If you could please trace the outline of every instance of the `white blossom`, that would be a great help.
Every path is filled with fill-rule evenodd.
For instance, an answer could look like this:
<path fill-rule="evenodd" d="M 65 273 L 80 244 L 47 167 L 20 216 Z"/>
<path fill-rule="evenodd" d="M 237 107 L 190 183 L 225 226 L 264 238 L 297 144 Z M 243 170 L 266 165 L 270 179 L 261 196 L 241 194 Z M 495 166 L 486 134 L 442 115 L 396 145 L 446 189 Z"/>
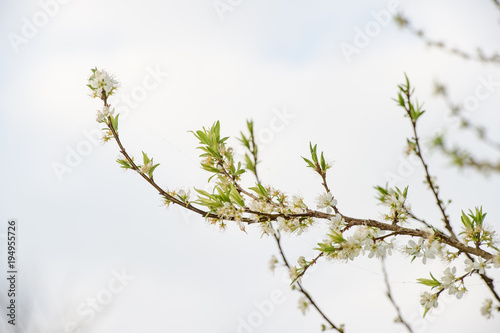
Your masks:
<path fill-rule="evenodd" d="M 373 258 L 374 256 L 377 258 L 383 258 L 387 256 L 388 255 L 392 255 L 393 244 L 392 242 L 388 243 L 383 241 L 375 242 L 371 238 L 371 242 L 366 245 L 368 251 L 369 250 L 371 251 L 368 255 L 369 258 Z"/>
<path fill-rule="evenodd" d="M 445 289 L 449 288 L 450 286 L 456 282 L 456 276 L 455 278 L 456 271 L 456 267 L 451 268 L 449 267 L 448 266 L 444 272 L 444 275 L 442 279 L 442 284 Z"/>
<path fill-rule="evenodd" d="M 293 196 L 292 197 L 292 202 L 291 207 L 288 207 L 290 211 L 294 214 L 298 214 L 306 212 L 307 208 L 308 207 L 304 204 L 303 199 L 302 197 L 295 195 Z"/>
<path fill-rule="evenodd" d="M 421 294 L 421 298 L 420 302 L 426 309 L 437 308 L 438 304 L 437 298 L 437 294 L 431 294 L 428 292 L 423 292 L 425 293 Z"/>
<path fill-rule="evenodd" d="M 102 110 L 98 110 L 97 112 L 96 121 L 100 123 L 105 122 L 108 117 L 113 115 L 115 111 L 115 109 L 108 106 L 104 106 Z"/>
<path fill-rule="evenodd" d="M 95 98 L 103 98 L 103 91 L 108 96 L 112 95 L 115 90 L 119 87 L 119 83 L 111 76 L 107 72 L 103 70 L 102 71 L 95 69 L 92 74 L 89 78 L 88 82 L 88 86 L 93 90 L 91 96 Z"/>
<path fill-rule="evenodd" d="M 153 161 L 151 159 L 149 162 L 141 167 L 141 171 L 144 173 L 148 174 L 151 169 L 153 165 Z"/>
<path fill-rule="evenodd" d="M 426 264 L 427 259 L 435 259 L 437 253 L 437 249 L 431 244 L 425 244 L 424 239 L 420 238 L 417 244 L 413 240 L 409 240 L 408 244 L 405 248 L 404 251 L 408 254 L 417 258 L 422 257 L 422 264 Z"/>
<path fill-rule="evenodd" d="M 307 264 L 306 260 L 305 260 L 304 256 L 300 256 L 297 261 L 300 267 L 304 268 Z"/>
<path fill-rule="evenodd" d="M 499 252 L 492 258 L 492 262 L 495 268 L 499 268 L 500 266 L 500 252 Z"/>
<path fill-rule="evenodd" d="M 466 290 L 464 286 L 458 287 L 455 285 L 451 285 L 448 289 L 449 296 L 450 295 L 454 295 L 458 298 L 456 299 L 461 299 L 467 290 Z"/>
<path fill-rule="evenodd" d="M 342 249 L 336 252 L 336 256 L 338 259 L 345 260 L 349 260 L 347 259 L 354 260 L 360 254 L 361 250 L 361 246 L 357 243 L 350 240 L 346 240 L 348 241 L 342 243 Z"/>
<path fill-rule="evenodd" d="M 464 262 L 465 262 L 465 269 L 467 272 L 471 272 L 475 270 L 478 270 L 479 274 L 484 274 L 486 269 L 487 269 L 491 268 L 490 264 L 490 260 L 486 261 L 482 258 L 478 258 L 477 260 L 473 262 L 473 261 L 467 258 Z"/>
<path fill-rule="evenodd" d="M 444 275 L 441 280 L 442 287 L 446 290 L 448 290 L 448 294 L 450 295 L 454 295 L 459 299 L 461 299 L 464 294 L 466 290 L 464 286 L 462 285 L 461 287 L 457 287 L 456 283 L 458 282 L 456 277 L 455 276 L 457 270 L 456 267 L 451 268 L 449 267 L 444 271 Z"/>
<path fill-rule="evenodd" d="M 332 211 L 332 206 L 336 206 L 337 204 L 337 200 L 332 197 L 334 196 L 330 193 L 332 192 L 328 192 L 318 196 L 316 199 L 318 209 L 326 209 L 326 213 L 331 213 Z"/>
<path fill-rule="evenodd" d="M 263 233 L 267 235 L 272 235 L 274 232 L 274 230 L 271 225 L 270 222 L 264 222 L 259 224 L 261 228 Z M 258 221 L 258 216 L 253 214 L 249 218 L 256 222 Z"/>
<path fill-rule="evenodd" d="M 241 211 L 240 211 L 234 207 L 235 206 L 228 202 L 225 202 L 222 207 L 219 207 L 216 214 L 224 218 L 235 218 L 236 220 L 240 219 L 241 221 Z"/>
<path fill-rule="evenodd" d="M 289 276 L 292 281 L 300 282 L 299 273 L 297 267 L 293 266 L 292 266 L 289 271 Z"/>
<path fill-rule="evenodd" d="M 345 222 L 345 221 L 341 215 L 340 214 L 336 214 L 336 215 L 330 218 L 331 225 L 333 230 L 335 231 L 339 231 Z"/>
<path fill-rule="evenodd" d="M 180 189 L 177 193 L 178 197 L 184 202 L 189 201 L 190 195 L 190 190 L 188 189 L 187 191 L 183 189 Z"/>
<path fill-rule="evenodd" d="M 308 308 L 310 304 L 307 298 L 303 296 L 301 296 L 298 301 L 298 306 L 301 311 L 304 316 Z"/>
<path fill-rule="evenodd" d="M 492 303 L 493 303 L 491 299 L 486 299 L 483 304 L 480 310 L 482 315 L 489 319 L 492 317 Z"/>
<path fill-rule="evenodd" d="M 272 271 L 273 275 L 276 267 L 276 263 L 277 265 L 278 261 L 275 255 L 273 254 L 270 259 L 269 262 L 269 269 Z"/>

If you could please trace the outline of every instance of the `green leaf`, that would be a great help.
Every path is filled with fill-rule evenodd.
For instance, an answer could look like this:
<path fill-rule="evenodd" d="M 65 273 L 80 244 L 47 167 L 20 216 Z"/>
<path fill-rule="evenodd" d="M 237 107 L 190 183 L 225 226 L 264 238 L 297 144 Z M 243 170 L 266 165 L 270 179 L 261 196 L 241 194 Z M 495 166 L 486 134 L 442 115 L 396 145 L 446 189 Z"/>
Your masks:
<path fill-rule="evenodd" d="M 150 162 L 150 160 L 146 153 L 145 154 L 142 150 L 143 158 L 143 164 L 146 165 Z"/>
<path fill-rule="evenodd" d="M 222 172 L 218 169 L 206 164 L 201 164 L 202 168 L 207 171 L 213 173 L 220 173 Z"/>
<path fill-rule="evenodd" d="M 203 132 L 204 131 L 198 130 L 195 135 L 200 141 L 201 144 L 204 144 L 210 146 L 210 141 L 208 135 Z"/>
<path fill-rule="evenodd" d="M 118 162 L 121 166 L 121 168 L 128 169 L 132 168 L 128 161 L 124 159 L 117 159 L 116 162 Z"/>
<path fill-rule="evenodd" d="M 316 167 L 314 163 L 306 158 L 302 157 L 304 161 L 308 164 L 308 167 L 310 167 L 314 169 L 316 169 Z"/>
<path fill-rule="evenodd" d="M 264 186 L 261 186 L 263 185 L 257 183 L 256 185 L 258 186 L 254 187 L 250 187 L 249 189 L 253 191 L 260 196 L 263 197 L 267 198 L 268 197 L 268 193 Z"/>
<path fill-rule="evenodd" d="M 243 207 L 245 206 L 243 198 L 241 196 L 234 186 L 233 185 L 230 192 L 230 196 L 232 200 L 240 206 Z"/>
<path fill-rule="evenodd" d="M 387 184 L 385 188 L 380 186 L 375 186 L 374 188 L 378 191 L 378 195 L 376 197 L 380 202 L 385 203 L 385 199 L 389 193 L 388 192 Z"/>
<path fill-rule="evenodd" d="M 398 93 L 398 101 L 400 106 L 403 107 L 405 106 L 405 102 L 401 93 Z"/>
<path fill-rule="evenodd" d="M 244 146 L 248 149 L 250 149 L 250 144 L 249 139 L 245 137 L 245 135 L 241 132 L 240 131 L 241 137 L 241 139 L 240 140 Z"/>
<path fill-rule="evenodd" d="M 316 166 L 318 163 L 318 159 L 316 149 L 317 151 L 317 144 L 313 147 L 311 143 L 310 144 L 310 148 L 311 156 Z"/>
<path fill-rule="evenodd" d="M 346 240 L 347 239 L 343 238 L 342 234 L 341 234 L 337 232 L 332 230 L 332 233 L 328 235 L 333 242 L 335 243 L 339 243 L 346 242 Z"/>
<path fill-rule="evenodd" d="M 213 125 L 211 132 L 213 132 L 215 134 L 216 138 L 219 138 L 220 136 L 220 122 L 218 121 L 216 121 L 215 125 Z"/>
<path fill-rule="evenodd" d="M 154 170 L 160 165 L 159 163 L 154 165 L 153 165 L 149 172 L 149 176 L 152 177 Z"/>
<path fill-rule="evenodd" d="M 245 158 L 246 168 L 251 171 L 254 172 L 255 172 L 255 166 L 253 162 L 250 158 L 248 154 L 245 154 Z"/>
<path fill-rule="evenodd" d="M 253 126 L 253 121 L 251 120 L 247 120 L 247 126 L 248 130 L 251 135 L 252 137 L 254 133 Z"/>
<path fill-rule="evenodd" d="M 119 114 L 117 114 L 116 117 L 111 116 L 111 121 L 112 125 L 116 132 L 118 129 L 118 122 Z"/>
<path fill-rule="evenodd" d="M 432 279 L 428 279 L 422 278 L 417 279 L 418 283 L 435 288 L 441 286 L 441 282 L 434 278 L 434 277 L 431 272 L 430 275 Z"/>
<path fill-rule="evenodd" d="M 480 207 L 475 207 L 475 215 L 473 218 L 477 224 L 477 225 L 482 226 L 484 220 L 487 213 L 482 214 L 482 206 Z M 472 215 L 472 212 L 471 213 Z"/>
<path fill-rule="evenodd" d="M 266 188 L 260 184 L 257 184 L 257 185 L 260 189 L 260 190 L 264 197 L 268 197 L 268 192 Z"/>
<path fill-rule="evenodd" d="M 463 210 L 461 211 L 462 213 L 461 220 L 465 228 L 469 230 L 473 230 L 474 229 L 474 225 L 470 218 L 465 214 Z"/>
<path fill-rule="evenodd" d="M 200 189 L 194 188 L 198 193 L 204 196 L 208 197 L 212 197 L 213 196 L 209 193 L 205 191 Z"/>
<path fill-rule="evenodd" d="M 333 253 L 337 251 L 337 248 L 329 244 L 322 243 L 318 243 L 318 247 L 314 249 L 316 250 L 327 253 Z"/>
<path fill-rule="evenodd" d="M 321 169 L 324 171 L 326 171 L 327 167 L 324 157 L 323 152 L 321 152 Z"/>

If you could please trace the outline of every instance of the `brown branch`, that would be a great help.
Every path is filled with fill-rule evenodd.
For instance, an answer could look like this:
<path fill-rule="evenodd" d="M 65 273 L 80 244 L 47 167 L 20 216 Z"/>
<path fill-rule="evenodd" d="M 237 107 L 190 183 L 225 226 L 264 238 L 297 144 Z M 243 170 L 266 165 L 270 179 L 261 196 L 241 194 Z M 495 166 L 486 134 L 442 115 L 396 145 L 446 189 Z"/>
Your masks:
<path fill-rule="evenodd" d="M 429 232 L 417 229 L 413 229 L 402 227 L 398 225 L 388 224 L 369 219 L 361 219 L 353 218 L 343 215 L 342 216 L 347 223 L 347 227 L 362 225 L 388 231 L 392 231 L 399 235 L 407 235 L 427 239 L 430 237 L 437 239 L 442 243 L 446 244 L 459 250 L 459 251 L 469 253 L 483 258 L 486 260 L 493 258 L 492 254 L 479 248 L 471 247 L 464 244 L 457 239 L 451 237 L 437 230 L 435 230 L 433 235 Z"/>
<path fill-rule="evenodd" d="M 108 127 L 111 131 L 123 155 L 132 167 L 137 172 L 164 197 L 168 200 L 200 215 L 206 218 L 223 219 L 219 215 L 198 208 L 189 203 L 187 204 L 180 200 L 169 194 L 144 173 L 140 171 L 140 169 L 135 163 L 126 151 L 121 142 L 118 134 L 111 123 L 111 119 L 108 119 Z M 369 219 L 358 219 L 342 215 L 349 227 L 359 225 L 363 225 L 378 228 L 382 230 L 397 232 L 396 234 L 406 235 L 424 238 L 429 238 L 429 233 L 416 229 L 411 229 L 392 224 L 388 224 Z M 246 207 L 245 212 L 256 214 L 260 216 L 258 220 L 254 220 L 247 217 L 242 217 L 241 222 L 252 224 L 261 222 L 276 221 L 278 217 L 289 218 L 313 218 L 330 219 L 333 215 L 317 211 L 309 210 L 305 213 L 297 214 L 283 214 L 263 213 L 251 210 Z M 492 255 L 484 250 L 470 247 L 446 235 L 441 232 L 437 231 L 434 236 L 439 238 L 442 242 L 455 248 L 462 252 L 470 253 L 483 258 L 487 260 L 492 258 Z M 230 217 L 223 220 L 233 221 L 236 219 Z"/>

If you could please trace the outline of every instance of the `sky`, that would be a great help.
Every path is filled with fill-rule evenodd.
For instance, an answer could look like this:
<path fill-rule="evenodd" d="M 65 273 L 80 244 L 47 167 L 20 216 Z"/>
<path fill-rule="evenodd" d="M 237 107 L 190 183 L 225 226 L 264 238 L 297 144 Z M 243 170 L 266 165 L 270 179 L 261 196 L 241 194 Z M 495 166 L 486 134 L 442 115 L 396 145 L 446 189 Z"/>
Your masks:
<path fill-rule="evenodd" d="M 250 226 L 244 234 L 234 225 L 223 231 L 179 207 L 166 208 L 155 190 L 134 173 L 121 170 L 115 161 L 119 154 L 116 142 L 100 143 L 101 130 L 94 117 L 101 103 L 89 97 L 86 83 L 93 67 L 108 70 L 122 85 L 110 102 L 121 114 L 120 133 L 124 146 L 138 158 L 143 150 L 160 164 L 154 176 L 159 184 L 171 190 L 205 188 L 209 175 L 200 168 L 198 142 L 190 132 L 220 121 L 223 133 L 239 155 L 243 151 L 236 139 L 248 119 L 254 120 L 260 151 L 262 181 L 291 195 L 300 194 L 311 208 L 322 189 L 320 180 L 302 161 L 312 141 L 334 165 L 327 178 L 340 210 L 350 217 L 381 219 L 383 208 L 376 203 L 374 187 L 397 177 L 396 186 L 410 186 L 409 200 L 414 211 L 439 225 L 440 214 L 423 182 L 423 171 L 404 155 L 406 138 L 411 136 L 411 125 L 393 100 L 406 72 L 427 112 L 418 126 L 425 143 L 436 133 L 446 130 L 452 141 L 473 149 L 482 158 L 499 155 L 456 128 L 443 101 L 433 95 L 434 81 L 444 82 L 456 103 L 462 103 L 487 81 L 500 81 L 499 66 L 468 61 L 428 46 L 409 32 L 398 29 L 390 17 L 399 10 L 432 37 L 472 53 L 479 46 L 488 53 L 499 50 L 500 11 L 489 1 L 367 1 L 357 2 L 280 0 L 103 1 L 51 0 L 29 1 L 0 0 L 0 109 L 0 150 L 3 162 L 0 166 L 0 267 L 6 276 L 6 232 L 8 219 L 17 219 L 18 258 L 17 313 L 19 332 L 143 332 L 148 333 L 171 332 L 319 332 L 323 320 L 312 309 L 303 316 L 297 306 L 300 295 L 290 289 L 286 270 L 279 266 L 273 274 L 268 267 L 270 256 L 278 254 L 275 243 Z M 304 285 L 333 322 L 345 324 L 349 332 L 404 332 L 403 326 L 392 323 L 396 313 L 387 299 L 379 262 L 364 257 L 345 263 L 322 261 L 304 278 Z M 444 271 L 446 264 L 437 261 L 427 265 L 396 253 L 386 261 L 392 290 L 403 314 L 418 332 L 469 331 L 496 332 L 500 327 L 500 314 L 486 321 L 478 311 L 485 298 L 491 297 L 478 279 L 469 280 L 469 293 L 460 301 L 448 296 L 424 320 L 418 294 L 425 290 L 415 279 Z M 456 170 L 440 154 L 424 149 L 443 196 L 452 200 L 447 211 L 458 229 L 460 212 L 482 205 L 492 228 L 500 229 L 500 176 L 482 176 L 470 170 Z M 283 245 L 290 262 L 318 255 L 314 249 L 324 236 L 327 228 L 321 224 L 301 236 L 284 236 Z M 489 127 L 498 141 L 500 92 L 494 82 L 489 93 L 470 111 L 472 119 Z M 3 313 L 0 317 L 0 332 L 13 332 Z M 6 281 L 2 277 L 0 301 L 6 303 Z M 498 269 L 490 275 L 500 279 Z"/>

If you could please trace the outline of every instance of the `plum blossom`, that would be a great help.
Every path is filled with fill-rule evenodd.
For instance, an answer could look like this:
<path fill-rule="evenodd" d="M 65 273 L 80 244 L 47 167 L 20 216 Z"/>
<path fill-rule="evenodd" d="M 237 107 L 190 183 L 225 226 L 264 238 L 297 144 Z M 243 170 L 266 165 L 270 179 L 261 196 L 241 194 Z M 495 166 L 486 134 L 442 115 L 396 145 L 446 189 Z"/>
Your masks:
<path fill-rule="evenodd" d="M 88 80 L 88 86 L 92 91 L 91 96 L 95 98 L 99 98 L 104 99 L 103 97 L 112 95 L 119 86 L 119 82 L 117 81 L 104 70 L 101 71 L 96 69 L 92 69 L 92 74 Z"/>
<path fill-rule="evenodd" d="M 467 258 L 464 262 L 465 262 L 465 269 L 467 272 L 471 272 L 475 270 L 478 270 L 479 274 L 484 274 L 486 269 L 487 269 L 491 268 L 490 264 L 490 260 L 486 261 L 484 259 L 480 258 L 473 262 L 473 261 Z"/>
<path fill-rule="evenodd" d="M 492 300 L 490 299 L 486 299 L 483 304 L 480 310 L 482 315 L 489 319 L 492 317 Z"/>
<path fill-rule="evenodd" d="M 273 254 L 270 259 L 269 262 L 269 269 L 272 271 L 273 275 L 276 267 L 276 263 L 277 265 L 278 261 L 275 255 Z"/>
<path fill-rule="evenodd" d="M 292 290 L 294 286 L 295 288 L 295 283 L 300 283 L 301 281 L 301 277 L 303 277 L 299 274 L 301 274 L 299 270 L 296 266 L 292 266 L 289 270 L 289 277 L 292 282 L 294 282 L 292 286 Z"/>
<path fill-rule="evenodd" d="M 115 111 L 115 109 L 108 106 L 104 106 L 102 110 L 103 111 L 99 110 L 97 112 L 96 121 L 100 123 L 101 123 L 105 122 L 108 117 L 113 115 Z"/>
<path fill-rule="evenodd" d="M 307 261 L 306 261 L 304 256 L 300 256 L 297 261 L 300 267 L 303 268 L 306 266 L 307 266 Z"/>
<path fill-rule="evenodd" d="M 331 213 L 332 211 L 332 207 L 337 205 L 337 200 L 332 197 L 334 196 L 330 193 L 332 192 L 328 192 L 318 196 L 316 199 L 318 209 L 326 209 L 326 213 Z"/>
<path fill-rule="evenodd" d="M 341 215 L 340 214 L 336 214 L 336 215 L 330 218 L 331 226 L 332 224 L 332 229 L 335 231 L 339 231 L 345 222 L 345 221 Z"/>
<path fill-rule="evenodd" d="M 421 295 L 421 299 L 420 301 L 421 305 L 423 305 L 425 309 L 437 308 L 438 307 L 437 294 L 430 294 L 429 292 L 425 292 Z"/>
<path fill-rule="evenodd" d="M 299 298 L 298 302 L 298 306 L 301 311 L 304 316 L 310 304 L 307 298 L 303 296 Z"/>
<path fill-rule="evenodd" d="M 447 267 L 441 280 L 442 287 L 446 290 L 448 290 L 448 294 L 451 295 L 455 295 L 460 300 L 466 291 L 465 286 L 457 287 L 455 284 L 458 280 L 455 276 L 457 270 L 456 267 L 451 268 Z"/>
<path fill-rule="evenodd" d="M 144 173 L 148 174 L 151 169 L 153 165 L 153 161 L 152 160 L 150 161 L 146 164 L 141 167 L 141 171 Z"/>
<path fill-rule="evenodd" d="M 411 256 L 413 256 L 413 260 L 418 257 L 418 258 L 422 257 L 422 264 L 426 264 L 427 259 L 435 259 L 437 252 L 436 248 L 430 244 L 425 244 L 422 238 L 416 244 L 413 240 L 409 240 L 408 244 L 405 248 L 404 251 Z"/>

